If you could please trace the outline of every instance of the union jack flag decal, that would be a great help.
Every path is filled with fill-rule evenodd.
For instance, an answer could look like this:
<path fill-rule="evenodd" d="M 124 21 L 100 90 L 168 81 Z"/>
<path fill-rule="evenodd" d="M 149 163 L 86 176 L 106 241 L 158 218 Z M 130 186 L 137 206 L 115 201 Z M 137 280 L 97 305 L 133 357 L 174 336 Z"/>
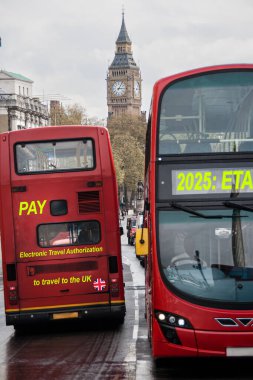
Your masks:
<path fill-rule="evenodd" d="M 98 291 L 101 291 L 105 289 L 106 287 L 106 283 L 103 279 L 99 278 L 97 279 L 93 282 L 93 284 L 94 288 Z"/>

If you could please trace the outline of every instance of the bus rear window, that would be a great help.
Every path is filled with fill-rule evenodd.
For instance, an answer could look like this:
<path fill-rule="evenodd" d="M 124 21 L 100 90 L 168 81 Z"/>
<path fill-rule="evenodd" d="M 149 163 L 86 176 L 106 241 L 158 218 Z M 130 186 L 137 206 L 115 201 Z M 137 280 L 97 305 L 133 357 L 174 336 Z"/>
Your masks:
<path fill-rule="evenodd" d="M 94 168 L 94 149 L 92 139 L 79 139 L 77 140 L 71 140 L 47 142 L 19 143 L 15 145 L 16 170 L 18 174 L 31 174 L 45 172 L 80 170 L 89 170 Z"/>
<path fill-rule="evenodd" d="M 80 221 L 78 222 L 56 223 L 39 225 L 37 231 L 37 237 L 39 246 L 44 247 L 64 246 L 81 245 L 97 244 L 101 240 L 100 225 L 98 221 Z"/>

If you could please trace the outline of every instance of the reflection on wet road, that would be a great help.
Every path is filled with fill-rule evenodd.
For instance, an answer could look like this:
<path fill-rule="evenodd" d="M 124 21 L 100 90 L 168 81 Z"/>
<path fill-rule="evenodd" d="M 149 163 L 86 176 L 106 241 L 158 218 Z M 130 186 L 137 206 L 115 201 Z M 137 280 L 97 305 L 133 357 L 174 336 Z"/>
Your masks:
<path fill-rule="evenodd" d="M 160 363 L 162 367 L 156 368 L 152 361 L 150 348 L 147 336 L 147 327 L 144 315 L 144 270 L 135 256 L 134 248 L 127 245 L 126 236 L 122 236 L 122 243 L 125 289 L 127 312 L 124 325 L 115 326 L 112 321 L 100 320 L 89 323 L 83 321 L 71 323 L 58 323 L 52 327 L 38 327 L 32 330 L 16 333 L 13 328 L 5 326 L 2 284 L 0 289 L 0 380 L 80 380 L 87 379 L 134 380 L 165 379 L 174 380 L 199 379 L 225 380 L 238 379 L 252 379 L 251 360 L 239 360 L 227 361 L 214 359 L 210 360 L 180 360 L 173 359 Z"/>
<path fill-rule="evenodd" d="M 139 328 L 139 292 L 142 296 L 142 305 L 144 294 L 144 271 L 133 253 L 134 249 L 126 244 L 123 236 L 124 275 L 127 311 L 124 325 L 115 325 L 109 320 L 98 320 L 91 323 L 81 322 L 58 323 L 51 327 L 40 326 L 27 330 L 15 332 L 13 327 L 5 327 L 3 296 L 1 291 L 1 313 L 0 326 L 1 332 L 0 343 L 0 379 L 27 379 L 31 380 L 52 379 L 136 379 L 136 345 Z M 137 280 L 133 283 L 133 275 Z M 134 269 L 132 275 L 132 266 Z"/>

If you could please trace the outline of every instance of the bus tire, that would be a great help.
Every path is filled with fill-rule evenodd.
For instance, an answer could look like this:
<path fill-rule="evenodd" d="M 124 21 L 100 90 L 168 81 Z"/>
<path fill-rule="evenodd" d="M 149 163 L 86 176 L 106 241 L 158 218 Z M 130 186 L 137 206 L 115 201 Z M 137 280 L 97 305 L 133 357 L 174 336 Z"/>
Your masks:
<path fill-rule="evenodd" d="M 164 366 L 165 362 L 163 358 L 154 358 L 153 360 L 155 368 L 158 369 Z"/>
<path fill-rule="evenodd" d="M 28 331 L 28 329 L 26 328 L 27 327 L 21 324 L 14 324 L 13 327 L 15 331 L 15 335 L 17 336 L 20 335 L 26 335 Z"/>
<path fill-rule="evenodd" d="M 123 315 L 120 316 L 116 318 L 115 319 L 116 324 L 121 325 L 125 324 L 124 323 L 125 316 L 121 316 Z"/>

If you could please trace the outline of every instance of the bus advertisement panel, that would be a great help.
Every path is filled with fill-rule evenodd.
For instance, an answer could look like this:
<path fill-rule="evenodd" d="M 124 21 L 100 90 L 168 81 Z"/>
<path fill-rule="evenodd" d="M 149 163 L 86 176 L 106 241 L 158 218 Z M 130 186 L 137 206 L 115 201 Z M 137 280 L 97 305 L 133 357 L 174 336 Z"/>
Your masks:
<path fill-rule="evenodd" d="M 7 325 L 17 326 L 34 321 L 48 321 L 68 318 L 105 317 L 114 317 L 120 322 L 124 322 L 125 308 L 122 268 L 116 180 L 111 148 L 107 129 L 103 127 L 69 126 L 56 126 L 1 133 L 0 148 L 0 190 L 2 255 L 6 320 Z"/>
<path fill-rule="evenodd" d="M 253 65 L 225 65 L 198 69 L 162 79 L 155 84 L 148 127 L 146 149 L 145 221 L 148 234 L 148 249 L 143 248 L 141 253 L 146 252 L 146 303 L 147 319 L 154 358 L 178 356 L 253 356 L 253 350 L 253 203 Z"/>

